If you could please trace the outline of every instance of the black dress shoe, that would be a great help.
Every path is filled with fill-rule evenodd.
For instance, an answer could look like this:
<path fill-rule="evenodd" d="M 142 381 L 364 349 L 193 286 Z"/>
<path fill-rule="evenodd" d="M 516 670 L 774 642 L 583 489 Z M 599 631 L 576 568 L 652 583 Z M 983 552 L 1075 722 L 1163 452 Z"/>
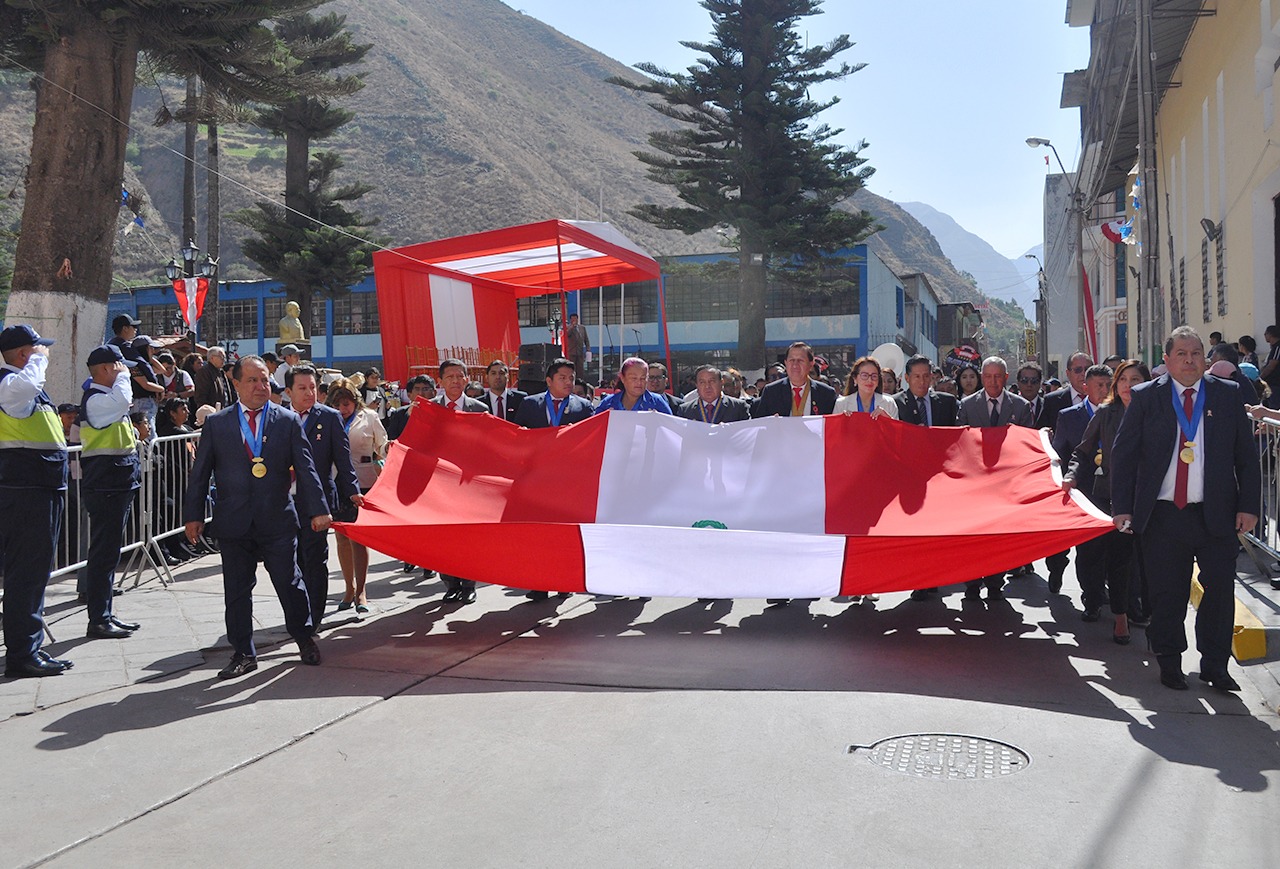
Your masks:
<path fill-rule="evenodd" d="M 41 659 L 38 655 L 22 663 L 6 665 L 5 676 L 12 678 L 35 678 L 62 674 L 67 668 L 50 660 Z"/>
<path fill-rule="evenodd" d="M 1160 680 L 1162 685 L 1171 689 L 1178 690 L 1188 690 L 1189 686 L 1186 677 L 1180 670 L 1166 669 L 1161 669 Z"/>
<path fill-rule="evenodd" d="M 42 650 L 37 650 L 36 655 L 37 659 L 60 666 L 65 670 L 74 668 L 74 663 L 67 659 L 62 659 L 54 658 L 46 652 Z"/>
<path fill-rule="evenodd" d="M 1080 619 L 1084 622 L 1096 622 L 1100 620 L 1101 616 L 1101 608 L 1098 607 L 1084 609 Z"/>
<path fill-rule="evenodd" d="M 1199 679 L 1214 688 L 1222 691 L 1235 692 L 1241 690 L 1240 685 L 1229 675 L 1225 672 L 1207 674 L 1202 671 L 1199 675 Z"/>
<path fill-rule="evenodd" d="M 236 652 L 232 657 L 228 665 L 217 674 L 219 679 L 229 679 L 239 677 L 257 669 L 256 658 Z"/>
<path fill-rule="evenodd" d="M 297 641 L 302 662 L 307 665 L 315 666 L 321 664 L 321 657 L 320 652 L 313 638 L 309 637 Z"/>
<path fill-rule="evenodd" d="M 116 627 L 128 631 L 133 632 L 139 630 L 141 626 L 140 623 L 123 621 L 113 614 L 109 618 L 109 622 Z"/>
<path fill-rule="evenodd" d="M 104 623 L 94 624 L 89 624 L 86 633 L 87 638 L 106 639 L 121 639 L 131 637 L 132 635 L 131 631 L 119 627 L 109 621 Z"/>
<path fill-rule="evenodd" d="M 789 605 L 791 599 L 767 599 L 766 602 L 768 605 L 785 606 Z"/>
<path fill-rule="evenodd" d="M 423 568 L 423 579 L 430 579 L 438 577 L 438 572 L 436 570 L 425 568 Z"/>
<path fill-rule="evenodd" d="M 415 570 L 415 566 L 407 562 L 402 562 L 402 573 L 408 574 L 413 572 Z"/>
<path fill-rule="evenodd" d="M 1050 593 L 1055 594 L 1060 593 L 1063 582 L 1063 572 L 1055 570 L 1050 572 L 1048 580 L 1048 588 Z"/>
<path fill-rule="evenodd" d="M 459 603 L 465 604 L 469 604 L 476 601 L 476 593 L 474 589 L 459 589 L 456 599 Z"/>
<path fill-rule="evenodd" d="M 442 600 L 445 602 L 455 602 L 461 600 L 462 590 L 459 588 L 449 588 L 443 596 Z"/>
<path fill-rule="evenodd" d="M 536 601 L 547 600 L 549 597 L 549 591 L 533 590 L 526 593 L 525 596 L 527 599 Z"/>

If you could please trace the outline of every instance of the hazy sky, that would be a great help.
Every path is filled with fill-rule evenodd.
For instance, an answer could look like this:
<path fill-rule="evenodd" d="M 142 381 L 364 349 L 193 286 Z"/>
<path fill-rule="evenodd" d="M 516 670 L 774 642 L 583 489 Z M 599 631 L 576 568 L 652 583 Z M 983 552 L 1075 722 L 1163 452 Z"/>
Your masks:
<path fill-rule="evenodd" d="M 800 26 L 813 42 L 825 42 L 845 32 L 856 45 L 840 57 L 848 63 L 867 63 L 863 70 L 830 87 L 842 102 L 821 116 L 833 127 L 845 128 L 841 143 L 869 142 L 862 154 L 876 171 L 869 184 L 871 191 L 898 202 L 921 201 L 946 213 L 1008 257 L 1019 256 L 1043 240 L 1042 195 L 1047 148 L 1031 149 L 1024 142 L 1030 135 L 1052 139 L 1069 171 L 1073 168 L 1079 149 L 1078 109 L 1059 110 L 1062 74 L 1088 65 L 1088 30 L 1064 25 L 1066 0 L 949 2 L 945 0 L 826 0 L 823 14 L 804 19 Z M 677 43 L 708 40 L 711 18 L 696 0 L 503 0 L 519 10 L 624 63 L 651 61 L 667 68 L 684 69 L 697 56 Z"/>

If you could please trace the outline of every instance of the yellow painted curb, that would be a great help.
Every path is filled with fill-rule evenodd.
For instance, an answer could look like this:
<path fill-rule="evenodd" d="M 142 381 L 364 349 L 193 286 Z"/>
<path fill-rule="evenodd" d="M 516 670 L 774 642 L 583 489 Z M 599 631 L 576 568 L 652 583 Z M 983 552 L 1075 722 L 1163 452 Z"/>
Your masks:
<path fill-rule="evenodd" d="M 1232 653 L 1238 663 L 1266 658 L 1266 632 L 1261 622 L 1237 596 L 1235 600 L 1235 613 L 1232 643 Z M 1203 588 L 1198 580 L 1198 565 L 1193 570 L 1191 590 L 1191 602 L 1197 609 L 1203 594 Z"/>

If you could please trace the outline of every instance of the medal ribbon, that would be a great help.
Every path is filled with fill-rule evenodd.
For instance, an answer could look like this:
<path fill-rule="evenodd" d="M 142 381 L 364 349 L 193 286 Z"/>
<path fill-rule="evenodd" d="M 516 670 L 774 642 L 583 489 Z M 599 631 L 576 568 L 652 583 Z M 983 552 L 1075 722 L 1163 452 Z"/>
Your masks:
<path fill-rule="evenodd" d="M 259 411 L 261 418 L 258 425 L 256 434 L 251 431 L 242 406 L 238 401 L 236 405 L 239 423 L 246 446 L 254 459 L 259 459 L 261 456 L 265 433 L 266 423 L 265 407 Z"/>
<path fill-rule="evenodd" d="M 566 407 L 568 402 L 568 397 L 558 400 L 560 406 L 558 412 L 554 407 L 557 402 L 553 397 L 548 396 L 546 403 L 548 420 L 551 427 L 559 427 Z"/>
<path fill-rule="evenodd" d="M 1176 418 L 1183 435 L 1183 441 L 1187 443 L 1194 443 L 1205 405 L 1205 389 L 1202 381 L 1200 388 L 1196 390 L 1196 397 L 1191 416 L 1189 420 L 1181 399 L 1181 391 L 1187 387 L 1171 388 L 1171 396 Z M 1176 381 L 1171 379 L 1171 384 L 1176 384 Z"/>
<path fill-rule="evenodd" d="M 353 411 L 352 415 L 342 420 L 344 421 L 341 423 L 343 424 L 344 432 L 348 433 L 352 423 L 356 417 L 356 413 Z"/>
<path fill-rule="evenodd" d="M 707 413 L 707 404 L 699 399 L 699 405 L 703 421 L 707 423 L 713 423 L 719 409 L 721 402 L 721 398 L 717 398 L 716 402 L 712 405 L 710 414 Z"/>

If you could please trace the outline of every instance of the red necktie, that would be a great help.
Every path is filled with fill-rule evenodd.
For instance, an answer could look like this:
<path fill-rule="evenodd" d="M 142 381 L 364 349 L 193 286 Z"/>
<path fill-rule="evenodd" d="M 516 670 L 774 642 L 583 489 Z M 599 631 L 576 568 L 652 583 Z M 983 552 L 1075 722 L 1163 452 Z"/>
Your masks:
<path fill-rule="evenodd" d="M 1180 509 L 1185 508 L 1188 502 L 1188 488 L 1189 464 L 1182 461 L 1180 454 L 1177 458 L 1177 465 L 1175 473 L 1174 505 Z M 1184 414 L 1189 421 L 1194 408 L 1194 389 L 1186 388 L 1183 393 L 1184 399 Z M 1180 442 L 1179 453 L 1188 446 L 1187 436 L 1180 429 Z"/>
<path fill-rule="evenodd" d="M 504 403 L 503 396 L 498 396 L 497 401 L 497 417 L 505 419 Z"/>
<path fill-rule="evenodd" d="M 554 413 L 558 416 L 560 413 L 562 399 L 553 399 Z"/>
<path fill-rule="evenodd" d="M 257 434 L 256 425 L 256 417 L 259 411 L 255 410 L 247 410 L 247 421 L 251 436 L 255 439 Z M 250 459 L 254 458 L 253 452 L 247 440 L 245 443 L 245 450 Z"/>
<path fill-rule="evenodd" d="M 802 387 L 793 387 L 793 406 L 798 409 L 800 407 L 802 398 Z"/>
<path fill-rule="evenodd" d="M 450 401 L 447 406 L 450 411 L 456 411 L 457 407 L 457 401 Z"/>

